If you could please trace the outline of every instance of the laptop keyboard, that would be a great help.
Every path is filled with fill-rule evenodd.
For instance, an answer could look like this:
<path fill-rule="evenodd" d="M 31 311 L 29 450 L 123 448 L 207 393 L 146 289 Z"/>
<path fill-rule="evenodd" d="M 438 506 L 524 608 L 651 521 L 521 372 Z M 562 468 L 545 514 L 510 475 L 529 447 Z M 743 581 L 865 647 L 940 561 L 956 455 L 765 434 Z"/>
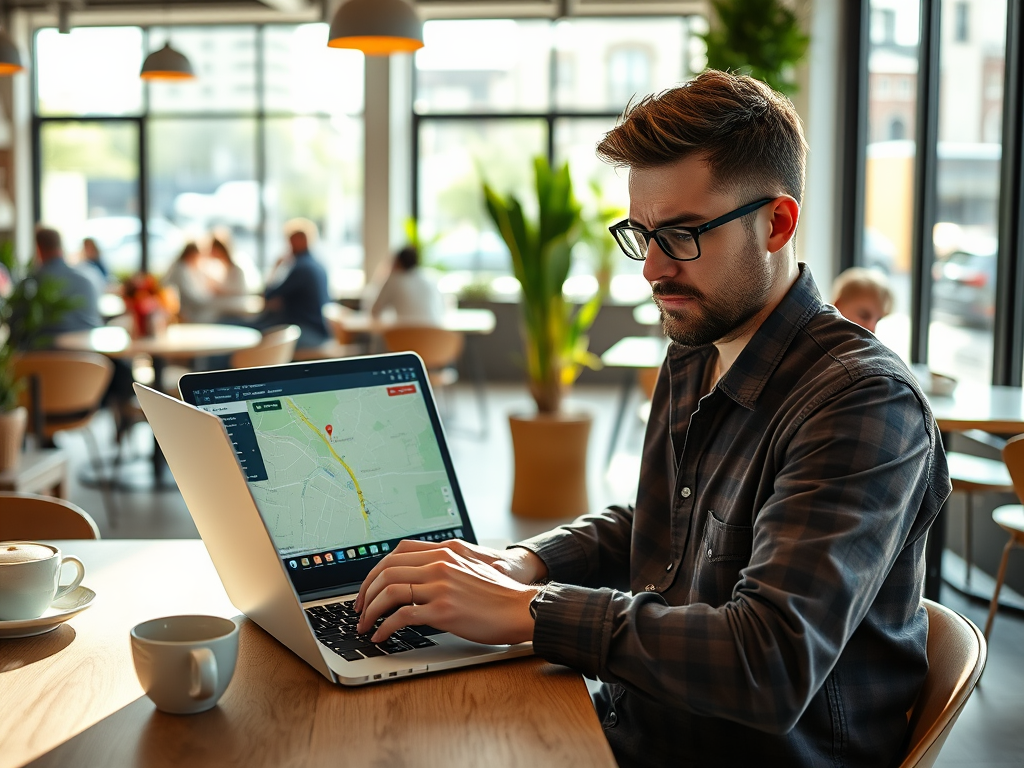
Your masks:
<path fill-rule="evenodd" d="M 382 642 L 374 643 L 370 640 L 372 632 L 361 635 L 356 631 L 359 615 L 354 609 L 354 600 L 349 600 L 306 608 L 306 614 L 319 641 L 347 661 L 356 661 L 371 657 L 387 655 L 437 645 L 428 637 L 442 632 L 429 626 L 407 627 L 399 630 Z M 374 629 L 382 623 L 384 616 L 376 622 Z"/>

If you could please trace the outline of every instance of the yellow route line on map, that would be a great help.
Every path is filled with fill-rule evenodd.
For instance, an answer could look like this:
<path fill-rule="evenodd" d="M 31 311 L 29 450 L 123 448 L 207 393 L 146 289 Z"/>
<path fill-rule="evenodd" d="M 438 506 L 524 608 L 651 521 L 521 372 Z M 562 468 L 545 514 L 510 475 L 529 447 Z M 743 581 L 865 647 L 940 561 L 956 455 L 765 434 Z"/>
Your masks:
<path fill-rule="evenodd" d="M 333 456 L 344 468 L 348 473 L 352 480 L 358 496 L 361 511 L 364 519 L 368 521 L 368 515 L 366 509 L 365 500 L 358 481 L 354 473 L 347 463 L 338 455 L 329 441 L 320 431 L 291 400 L 286 398 L 286 401 L 290 407 L 308 427 L 314 431 L 325 443 Z"/>

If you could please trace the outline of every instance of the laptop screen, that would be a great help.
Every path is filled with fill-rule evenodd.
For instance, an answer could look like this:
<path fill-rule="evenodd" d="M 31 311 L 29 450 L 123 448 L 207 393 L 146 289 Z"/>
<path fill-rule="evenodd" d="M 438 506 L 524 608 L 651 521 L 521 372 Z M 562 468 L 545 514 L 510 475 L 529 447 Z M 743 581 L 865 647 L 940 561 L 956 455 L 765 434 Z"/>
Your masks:
<path fill-rule="evenodd" d="M 403 354 L 186 375 L 179 384 L 185 401 L 222 418 L 258 508 L 298 592 L 307 595 L 357 582 L 404 537 L 432 541 L 473 537 L 422 365 L 414 355 Z"/>

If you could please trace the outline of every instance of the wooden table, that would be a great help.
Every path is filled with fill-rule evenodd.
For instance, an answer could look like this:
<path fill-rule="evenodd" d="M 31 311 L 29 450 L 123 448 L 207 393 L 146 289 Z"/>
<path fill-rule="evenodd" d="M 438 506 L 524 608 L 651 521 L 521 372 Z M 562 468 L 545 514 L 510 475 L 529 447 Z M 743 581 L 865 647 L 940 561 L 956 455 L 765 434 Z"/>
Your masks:
<path fill-rule="evenodd" d="M 59 448 L 31 449 L 22 453 L 18 465 L 0 472 L 0 491 L 52 495 L 62 499 L 67 499 L 67 477 L 68 459 L 64 450 Z"/>
<path fill-rule="evenodd" d="M 616 416 L 606 458 L 606 466 L 611 463 L 628 403 L 637 382 L 637 373 L 639 369 L 660 367 L 666 356 L 669 340 L 663 336 L 648 336 L 644 337 L 623 337 L 601 355 L 602 364 L 607 367 L 616 367 L 625 369 Z"/>
<path fill-rule="evenodd" d="M 149 337 L 134 338 L 123 328 L 116 326 L 106 326 L 86 331 L 59 334 L 54 341 L 55 347 L 66 350 L 94 352 L 115 358 L 129 359 L 142 355 L 149 355 L 153 360 L 154 387 L 159 389 L 166 366 L 169 362 L 188 360 L 194 358 L 229 354 L 239 350 L 254 347 L 261 341 L 262 335 L 258 330 L 240 326 L 217 324 L 198 324 L 181 323 L 169 325 L 165 332 Z M 167 487 L 166 464 L 158 445 L 154 440 L 152 481 L 156 487 Z"/>
<path fill-rule="evenodd" d="M 950 433 L 975 429 L 998 434 L 1024 434 L 1024 388 L 999 386 L 960 382 L 950 396 L 927 396 L 938 427 L 943 436 L 943 443 L 948 445 Z M 945 548 L 948 511 L 948 501 L 930 529 L 926 552 L 925 598 L 937 600 L 942 579 L 942 554 Z"/>
<path fill-rule="evenodd" d="M 98 593 L 93 606 L 52 633 L 34 638 L 0 641 L 0 768 L 31 764 L 35 766 L 246 766 L 435 766 L 443 768 L 462 766 L 615 766 L 582 679 L 570 671 L 533 657 L 351 689 L 333 685 L 251 622 L 243 619 L 237 672 L 218 706 L 205 713 L 185 717 L 159 713 L 141 691 L 131 660 L 129 629 L 140 621 L 166 615 L 198 612 L 231 617 L 237 613 L 228 601 L 201 541 L 105 541 L 59 541 L 62 551 L 81 557 L 88 569 L 84 584 Z"/>

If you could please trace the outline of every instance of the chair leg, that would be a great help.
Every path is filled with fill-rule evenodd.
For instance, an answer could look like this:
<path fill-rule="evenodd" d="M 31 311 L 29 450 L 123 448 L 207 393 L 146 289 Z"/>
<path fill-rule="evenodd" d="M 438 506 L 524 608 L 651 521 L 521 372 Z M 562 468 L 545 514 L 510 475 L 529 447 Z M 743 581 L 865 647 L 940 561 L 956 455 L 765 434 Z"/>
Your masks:
<path fill-rule="evenodd" d="M 998 571 L 996 583 L 990 605 L 989 611 L 985 625 L 984 634 L 986 641 L 989 639 L 991 629 L 998 607 L 998 599 L 1004 580 L 1006 572 L 1009 554 L 1015 545 L 1015 539 L 1011 536 L 1004 549 L 1000 564 Z"/>
<path fill-rule="evenodd" d="M 964 585 L 969 588 L 971 583 L 973 560 L 973 493 L 969 491 L 966 494 L 966 498 L 964 522 L 964 554 L 965 570 Z"/>
<path fill-rule="evenodd" d="M 97 440 L 90 427 L 86 425 L 83 429 L 90 454 L 90 460 L 99 483 L 106 514 L 111 527 L 116 527 L 118 512 L 112 491 L 114 480 L 113 475 L 107 476 Z"/>

